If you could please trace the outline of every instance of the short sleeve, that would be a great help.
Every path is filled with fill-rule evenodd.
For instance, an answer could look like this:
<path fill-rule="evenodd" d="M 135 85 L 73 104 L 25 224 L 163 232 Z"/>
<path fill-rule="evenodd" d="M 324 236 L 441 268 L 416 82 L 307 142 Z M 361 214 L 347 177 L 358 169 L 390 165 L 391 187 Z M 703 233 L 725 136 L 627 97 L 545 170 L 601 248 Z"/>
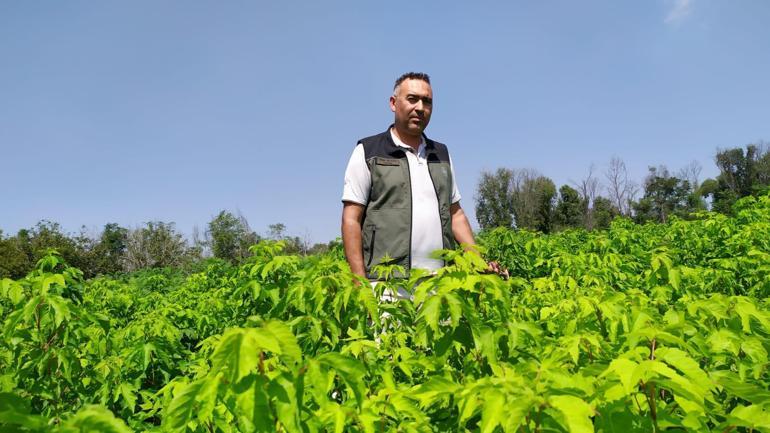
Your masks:
<path fill-rule="evenodd" d="M 449 157 L 452 182 L 452 189 L 451 204 L 458 203 L 461 199 L 461 195 L 457 185 L 456 178 L 454 170 L 454 164 L 452 163 L 451 154 Z"/>
<path fill-rule="evenodd" d="M 344 202 L 354 202 L 366 206 L 368 202 L 371 183 L 371 175 L 365 161 L 365 154 L 362 143 L 359 143 L 354 149 L 347 166 L 345 173 L 342 200 Z"/>

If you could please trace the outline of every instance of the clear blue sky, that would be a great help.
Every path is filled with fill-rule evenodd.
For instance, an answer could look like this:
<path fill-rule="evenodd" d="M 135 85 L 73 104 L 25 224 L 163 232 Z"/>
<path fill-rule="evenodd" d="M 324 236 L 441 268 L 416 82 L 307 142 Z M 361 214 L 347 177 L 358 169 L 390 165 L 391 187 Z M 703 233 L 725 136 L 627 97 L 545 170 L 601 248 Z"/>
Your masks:
<path fill-rule="evenodd" d="M 82 225 L 96 231 L 108 221 L 131 227 L 150 220 L 172 221 L 188 235 L 196 224 L 202 229 L 219 210 L 241 211 L 256 231 L 266 233 L 269 223 L 284 222 L 290 234 L 311 236 L 313 241 L 328 241 L 338 235 L 343 171 L 356 139 L 383 131 L 392 119 L 387 103 L 393 80 L 406 70 L 424 71 L 432 75 L 435 105 L 427 135 L 450 145 L 465 210 L 473 216 L 474 192 L 481 171 L 501 167 L 537 169 L 560 185 L 584 177 L 593 162 L 600 171 L 614 154 L 624 159 L 636 180 L 641 181 L 649 165 L 666 164 L 673 172 L 695 159 L 703 166 L 702 178 L 717 174 L 712 160 L 716 150 L 770 139 L 770 2 L 764 0 L 728 1 L 724 0 L 433 2 L 280 2 L 84 1 L 48 2 L 0 0 L 0 227 L 7 235 L 47 218 L 74 232 Z"/>

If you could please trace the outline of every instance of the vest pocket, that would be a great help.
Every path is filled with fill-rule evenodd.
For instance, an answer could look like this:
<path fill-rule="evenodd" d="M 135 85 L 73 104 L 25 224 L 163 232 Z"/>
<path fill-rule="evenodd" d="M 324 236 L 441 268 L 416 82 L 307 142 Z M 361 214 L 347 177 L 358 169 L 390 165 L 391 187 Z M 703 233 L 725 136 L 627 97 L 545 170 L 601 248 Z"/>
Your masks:
<path fill-rule="evenodd" d="M 372 183 L 369 206 L 373 209 L 406 209 L 411 204 L 410 177 L 408 170 L 408 164 L 406 159 L 387 159 L 377 157 L 370 166 L 370 170 Z"/>

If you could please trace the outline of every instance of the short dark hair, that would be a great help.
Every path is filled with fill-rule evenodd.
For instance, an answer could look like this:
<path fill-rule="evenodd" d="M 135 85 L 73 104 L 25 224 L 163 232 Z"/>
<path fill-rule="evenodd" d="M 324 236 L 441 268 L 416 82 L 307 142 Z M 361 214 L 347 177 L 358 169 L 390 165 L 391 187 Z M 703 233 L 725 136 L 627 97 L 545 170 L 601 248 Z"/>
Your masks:
<path fill-rule="evenodd" d="M 402 82 L 408 79 L 415 79 L 424 81 L 428 84 L 430 84 L 430 78 L 428 74 L 420 72 L 407 72 L 402 75 L 395 81 L 394 92 L 399 86 Z"/>

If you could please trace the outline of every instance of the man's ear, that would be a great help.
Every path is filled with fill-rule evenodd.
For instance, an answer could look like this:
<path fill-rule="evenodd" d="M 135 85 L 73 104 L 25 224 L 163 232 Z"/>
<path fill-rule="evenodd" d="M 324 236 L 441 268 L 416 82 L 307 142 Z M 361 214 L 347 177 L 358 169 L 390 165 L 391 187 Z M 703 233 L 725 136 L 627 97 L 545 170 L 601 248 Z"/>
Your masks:
<path fill-rule="evenodd" d="M 396 99 L 394 95 L 391 95 L 389 99 L 389 105 L 392 112 L 395 112 L 395 105 Z"/>

